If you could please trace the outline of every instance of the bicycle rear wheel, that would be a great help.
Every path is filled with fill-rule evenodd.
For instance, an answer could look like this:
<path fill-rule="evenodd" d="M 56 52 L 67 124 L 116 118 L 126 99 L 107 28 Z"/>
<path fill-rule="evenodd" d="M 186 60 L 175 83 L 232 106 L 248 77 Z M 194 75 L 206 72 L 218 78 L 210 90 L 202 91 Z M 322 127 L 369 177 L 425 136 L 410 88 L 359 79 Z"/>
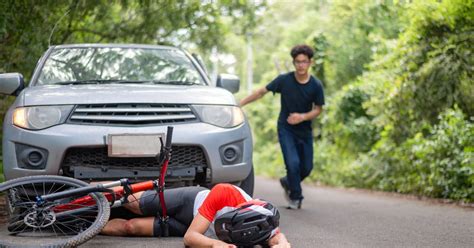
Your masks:
<path fill-rule="evenodd" d="M 0 223 L 0 247 L 10 246 L 19 247 L 75 247 L 87 241 L 99 233 L 106 224 L 110 215 L 110 208 L 109 203 L 102 193 L 97 193 L 69 196 L 52 201 L 40 202 L 37 197 L 58 192 L 83 187 L 89 184 L 76 179 L 58 176 L 30 176 L 16 179 L 0 184 L 0 199 L 3 198 L 5 202 L 5 210 L 7 214 L 6 223 Z M 77 204 L 71 205 L 70 202 L 83 196 L 90 196 L 90 201 L 86 204 Z"/>

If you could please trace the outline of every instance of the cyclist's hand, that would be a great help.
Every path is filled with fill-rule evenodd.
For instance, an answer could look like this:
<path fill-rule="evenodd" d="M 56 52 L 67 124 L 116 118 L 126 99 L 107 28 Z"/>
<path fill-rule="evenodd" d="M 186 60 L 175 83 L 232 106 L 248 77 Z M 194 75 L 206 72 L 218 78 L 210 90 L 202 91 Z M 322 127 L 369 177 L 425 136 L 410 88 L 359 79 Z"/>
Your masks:
<path fill-rule="evenodd" d="M 291 244 L 287 242 L 283 242 L 283 243 L 272 246 L 270 247 L 275 248 L 291 248 Z"/>
<path fill-rule="evenodd" d="M 212 248 L 238 248 L 234 245 L 225 243 L 225 242 L 220 241 L 216 241 L 212 246 Z"/>
<path fill-rule="evenodd" d="M 269 240 L 268 245 L 273 248 L 290 248 L 291 246 L 291 245 L 288 241 L 283 233 L 278 233 Z"/>

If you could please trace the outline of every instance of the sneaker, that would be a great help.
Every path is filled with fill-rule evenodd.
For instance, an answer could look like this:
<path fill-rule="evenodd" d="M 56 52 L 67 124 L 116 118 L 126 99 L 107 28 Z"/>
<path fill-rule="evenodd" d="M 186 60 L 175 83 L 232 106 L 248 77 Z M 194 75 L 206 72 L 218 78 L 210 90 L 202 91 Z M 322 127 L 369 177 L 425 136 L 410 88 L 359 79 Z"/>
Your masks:
<path fill-rule="evenodd" d="M 290 200 L 290 196 L 289 198 L 290 192 L 286 179 L 286 177 L 282 177 L 281 179 L 280 177 L 280 183 L 284 191 L 284 195 L 285 199 L 289 202 Z"/>
<path fill-rule="evenodd" d="M 301 209 L 302 201 L 303 200 L 289 200 L 289 204 L 287 208 L 288 209 Z"/>

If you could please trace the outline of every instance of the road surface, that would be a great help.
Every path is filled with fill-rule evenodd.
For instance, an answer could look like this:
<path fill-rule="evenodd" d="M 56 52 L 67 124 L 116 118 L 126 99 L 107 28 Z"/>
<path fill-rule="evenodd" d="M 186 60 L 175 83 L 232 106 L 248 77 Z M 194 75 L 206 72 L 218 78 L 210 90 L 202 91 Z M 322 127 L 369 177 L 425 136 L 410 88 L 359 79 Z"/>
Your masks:
<path fill-rule="evenodd" d="M 279 183 L 275 180 L 257 177 L 255 196 L 272 202 L 280 209 L 281 217 L 281 229 L 287 236 L 293 247 L 398 247 L 474 247 L 474 208 L 465 208 L 457 206 L 423 201 L 381 193 L 374 193 L 358 190 L 348 190 L 308 185 L 303 186 L 305 198 L 302 210 L 291 210 L 285 209 L 285 202 Z M 164 239 L 97 236 L 80 247 L 102 247 L 183 247 L 182 238 L 168 238 Z M 0 231 L 0 238 L 5 237 L 5 231 Z"/>

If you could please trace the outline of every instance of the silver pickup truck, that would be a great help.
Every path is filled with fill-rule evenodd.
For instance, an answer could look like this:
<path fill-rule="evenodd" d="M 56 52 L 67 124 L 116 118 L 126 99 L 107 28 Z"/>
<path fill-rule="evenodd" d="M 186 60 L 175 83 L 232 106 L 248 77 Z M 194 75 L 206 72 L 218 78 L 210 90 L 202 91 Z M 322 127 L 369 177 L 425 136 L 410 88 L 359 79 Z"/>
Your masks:
<path fill-rule="evenodd" d="M 197 56 L 191 55 L 181 49 L 173 47 L 148 45 L 80 44 L 54 46 L 48 49 L 39 61 L 26 89 L 22 74 L 16 73 L 0 74 L 0 94 L 18 96 L 6 114 L 3 125 L 3 157 L 4 175 L 7 180 L 28 175 L 58 174 L 87 181 L 99 181 L 123 178 L 139 181 L 158 177 L 159 173 L 155 157 L 159 145 L 158 137 L 163 136 L 167 126 L 174 126 L 172 156 L 166 177 L 167 185 L 177 186 L 194 185 L 209 186 L 216 183 L 228 182 L 240 185 L 247 193 L 253 194 L 254 177 L 252 163 L 252 139 L 249 125 L 231 92 L 238 92 L 240 80 L 235 76 L 223 74 L 218 77 L 216 87 L 212 85 L 204 66 Z"/>

